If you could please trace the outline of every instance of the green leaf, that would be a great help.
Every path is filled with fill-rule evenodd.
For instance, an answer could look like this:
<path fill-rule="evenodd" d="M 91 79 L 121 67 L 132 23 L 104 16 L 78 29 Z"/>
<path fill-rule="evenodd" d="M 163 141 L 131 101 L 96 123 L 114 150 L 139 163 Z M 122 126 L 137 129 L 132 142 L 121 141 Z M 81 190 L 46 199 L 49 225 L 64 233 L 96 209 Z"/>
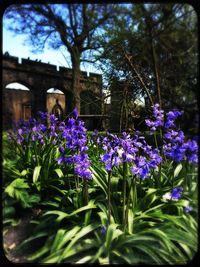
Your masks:
<path fill-rule="evenodd" d="M 17 190 L 20 189 L 25 189 L 29 188 L 29 186 L 27 182 L 24 181 L 26 180 L 19 178 L 16 179 L 5 188 L 5 192 L 8 193 L 9 196 L 14 198 L 16 195 Z"/>
<path fill-rule="evenodd" d="M 17 248 L 17 250 L 23 250 L 24 246 L 31 242 L 32 241 L 36 239 L 41 238 L 45 236 L 48 236 L 49 234 L 49 232 L 47 231 L 42 231 L 44 232 L 40 232 L 33 235 L 26 239 L 21 243 L 20 244 Z"/>
<path fill-rule="evenodd" d="M 100 226 L 97 224 L 93 224 L 89 225 L 81 229 L 71 241 L 66 248 L 62 254 L 60 260 L 66 259 L 70 255 L 70 251 L 73 250 L 73 247 L 76 242 L 80 242 L 80 239 L 96 229 L 96 228 Z"/>
<path fill-rule="evenodd" d="M 54 171 L 56 172 L 59 178 L 65 177 L 64 176 L 64 175 L 61 169 L 55 169 Z"/>
<path fill-rule="evenodd" d="M 92 256 L 86 256 L 76 262 L 74 263 L 78 264 L 82 264 L 87 262 L 91 260 L 92 258 Z"/>
<path fill-rule="evenodd" d="M 33 177 L 33 183 L 36 183 L 38 179 L 40 174 L 41 166 L 37 166 L 34 168 Z"/>
<path fill-rule="evenodd" d="M 98 171 L 96 166 L 96 171 L 97 170 L 96 172 L 94 168 L 95 168 L 95 167 L 91 168 L 93 167 L 90 167 L 91 173 L 92 171 L 92 176 L 93 180 L 104 192 L 107 197 L 107 186 L 106 181 L 105 183 L 107 173 L 102 171 L 101 169 L 99 170 L 98 168 Z M 103 178 L 104 176 L 104 180 Z"/>
<path fill-rule="evenodd" d="M 23 170 L 21 173 L 21 176 L 25 176 L 29 173 L 28 172 L 27 170 Z"/>
<path fill-rule="evenodd" d="M 91 263 L 94 263 L 97 259 L 101 258 L 100 257 L 106 250 L 105 244 L 103 244 L 98 250 L 96 254 L 96 255 L 93 256 Z"/>
<path fill-rule="evenodd" d="M 133 227 L 134 217 L 132 209 L 128 209 L 128 230 L 131 235 L 133 232 Z"/>
<path fill-rule="evenodd" d="M 149 246 L 140 243 L 139 241 L 137 247 L 137 248 L 148 255 L 150 258 L 151 260 L 152 258 L 153 262 L 149 262 L 150 264 L 154 263 L 159 264 L 163 264 L 163 263 L 160 258 L 158 254 L 159 254 L 159 250 L 157 250 L 151 246 L 147 245 Z"/>
<path fill-rule="evenodd" d="M 32 256 L 27 257 L 28 261 L 33 261 L 39 258 L 45 254 L 49 251 L 49 247 L 45 246 L 42 246 L 42 247 L 31 255 Z"/>
<path fill-rule="evenodd" d="M 59 229 L 57 232 L 57 233 L 51 248 L 51 253 L 58 249 L 59 244 L 60 244 L 63 239 L 64 235 L 66 231 L 65 229 Z"/>
<path fill-rule="evenodd" d="M 47 211 L 47 212 L 43 214 L 43 216 L 50 215 L 48 214 L 58 215 L 58 218 L 55 220 L 58 222 L 62 221 L 64 218 L 68 218 L 77 214 L 81 212 L 89 209 L 92 209 L 96 208 L 96 205 L 94 204 L 94 200 L 91 200 L 88 204 L 88 205 L 82 207 L 69 214 L 58 210 Z"/>
<path fill-rule="evenodd" d="M 116 224 L 110 224 L 107 230 L 105 245 L 107 249 L 107 251 L 110 251 L 111 247 L 112 241 L 123 233 L 121 230 L 117 229 L 116 229 L 118 225 Z"/>
<path fill-rule="evenodd" d="M 182 169 L 182 165 L 180 162 L 175 169 L 174 172 L 174 178 L 176 178 L 179 174 Z"/>
<path fill-rule="evenodd" d="M 63 238 L 60 242 L 57 247 L 57 249 L 59 249 L 63 248 L 64 245 L 72 239 L 81 228 L 82 227 L 76 226 L 74 227 L 70 230 L 66 232 Z"/>

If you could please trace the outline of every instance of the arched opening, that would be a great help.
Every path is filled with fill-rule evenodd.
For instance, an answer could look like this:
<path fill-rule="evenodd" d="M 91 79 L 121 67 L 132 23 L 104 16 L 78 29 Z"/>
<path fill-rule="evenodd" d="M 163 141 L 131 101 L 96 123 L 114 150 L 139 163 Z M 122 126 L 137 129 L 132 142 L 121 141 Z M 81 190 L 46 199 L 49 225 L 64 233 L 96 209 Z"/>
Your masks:
<path fill-rule="evenodd" d="M 64 117 L 66 108 L 65 101 L 65 94 L 60 90 L 56 88 L 51 88 L 47 90 L 47 100 L 46 105 L 48 113 L 53 114 L 55 114 L 58 118 L 62 120 Z"/>
<path fill-rule="evenodd" d="M 29 88 L 23 84 L 18 82 L 15 82 L 7 84 L 3 90 L 3 124 L 5 128 L 11 128 L 13 124 L 21 119 L 26 121 L 29 120 L 32 115 L 31 94 L 31 92 Z"/>

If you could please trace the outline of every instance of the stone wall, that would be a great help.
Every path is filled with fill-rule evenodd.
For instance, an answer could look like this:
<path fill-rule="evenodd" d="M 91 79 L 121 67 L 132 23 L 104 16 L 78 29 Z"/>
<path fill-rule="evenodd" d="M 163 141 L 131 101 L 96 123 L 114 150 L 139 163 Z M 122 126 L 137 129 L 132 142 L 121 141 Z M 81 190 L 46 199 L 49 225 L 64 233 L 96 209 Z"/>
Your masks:
<path fill-rule="evenodd" d="M 31 112 L 33 116 L 37 115 L 38 111 L 50 111 L 47 107 L 47 101 L 52 108 L 53 102 L 48 99 L 47 90 L 51 88 L 56 88 L 62 91 L 65 97 L 65 103 L 60 104 L 64 110 L 64 114 L 71 114 L 73 107 L 73 99 L 74 93 L 72 90 L 72 69 L 61 67 L 54 65 L 28 59 L 22 59 L 20 64 L 19 58 L 4 54 L 2 63 L 3 67 L 3 82 L 2 84 L 3 92 L 8 84 L 15 83 L 19 83 L 30 89 L 30 93 L 31 95 L 30 100 Z M 102 76 L 94 73 L 89 73 L 82 71 L 81 74 L 81 90 L 80 94 L 87 91 L 91 92 L 93 96 L 95 105 L 99 104 L 97 109 L 96 107 L 91 115 L 101 114 L 101 110 L 102 102 L 101 104 L 102 88 Z M 5 98 L 7 97 L 4 107 L 4 122 L 6 121 L 12 124 L 11 121 L 19 118 L 23 118 L 23 110 L 19 107 L 26 99 L 22 98 L 17 108 L 12 106 L 17 104 L 10 104 L 6 92 Z M 62 98 L 57 100 L 63 102 L 63 98 L 64 97 L 59 96 L 58 98 Z M 18 96 L 16 96 L 16 101 L 18 101 Z M 97 102 L 95 98 L 99 99 Z M 27 95 L 27 92 L 23 94 Z M 16 92 L 12 94 L 16 94 Z"/>
<path fill-rule="evenodd" d="M 30 118 L 31 116 L 31 95 L 30 91 L 13 89 L 4 89 L 3 92 L 3 124 L 6 125 L 12 124 L 22 119 L 26 120 Z M 64 112 L 65 108 L 65 96 L 64 94 L 52 93 L 47 93 L 47 97 L 46 108 L 49 113 L 52 113 L 52 109 L 56 104 L 56 99 Z"/>
<path fill-rule="evenodd" d="M 23 119 L 27 118 L 28 113 L 28 107 L 30 106 L 31 100 L 31 95 L 30 91 L 20 90 L 10 89 L 7 89 L 3 90 L 3 126 L 4 124 L 6 129 L 10 125 L 12 125 L 16 122 L 23 118 Z"/>

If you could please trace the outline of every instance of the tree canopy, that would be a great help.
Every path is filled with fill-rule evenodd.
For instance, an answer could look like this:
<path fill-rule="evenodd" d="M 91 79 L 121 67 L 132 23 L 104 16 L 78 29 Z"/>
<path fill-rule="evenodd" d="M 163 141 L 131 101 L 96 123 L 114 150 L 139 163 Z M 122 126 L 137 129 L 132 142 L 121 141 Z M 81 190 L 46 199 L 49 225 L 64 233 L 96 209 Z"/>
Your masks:
<path fill-rule="evenodd" d="M 5 13 L 7 27 L 18 34 L 27 34 L 29 41 L 36 52 L 43 49 L 46 43 L 52 48 L 57 49 L 62 46 L 66 47 L 70 54 L 73 71 L 73 79 L 72 88 L 74 92 L 74 104 L 80 111 L 80 62 L 98 62 L 105 78 L 111 83 L 115 80 L 123 80 L 129 83 L 132 89 L 131 95 L 133 100 L 143 97 L 147 103 L 159 102 L 165 108 L 175 107 L 184 110 L 188 116 L 197 112 L 197 99 L 198 95 L 197 88 L 197 16 L 193 7 L 187 4 L 176 4 L 169 3 L 165 4 L 52 4 L 38 4 L 16 5 L 10 6 Z"/>
<path fill-rule="evenodd" d="M 92 51 L 96 51 L 99 47 L 96 37 L 97 33 L 106 22 L 108 26 L 115 13 L 115 5 L 109 4 L 44 4 L 30 4 L 24 5 L 18 4 L 20 5 L 13 5 L 8 8 L 5 13 L 5 22 L 8 28 L 18 34 L 26 34 L 29 42 L 36 53 L 44 48 L 46 43 L 53 49 L 57 49 L 62 46 L 66 47 L 71 56 L 72 74 L 72 90 L 74 93 L 74 104 L 80 112 L 80 64 L 84 61 L 91 61 Z"/>
<path fill-rule="evenodd" d="M 197 111 L 197 99 L 198 97 L 197 84 L 197 18 L 196 13 L 192 6 L 185 4 L 166 4 L 133 4 L 130 8 L 125 11 L 124 16 L 118 16 L 115 20 L 115 28 L 106 27 L 104 34 L 100 37 L 104 50 L 99 59 L 102 63 L 102 70 L 109 81 L 118 80 L 128 81 L 132 88 L 132 94 L 134 100 L 142 96 L 148 101 L 145 103 L 159 102 L 164 107 L 169 109 L 172 107 L 184 110 L 186 118 L 191 122 L 190 116 L 195 117 L 193 116 Z"/>

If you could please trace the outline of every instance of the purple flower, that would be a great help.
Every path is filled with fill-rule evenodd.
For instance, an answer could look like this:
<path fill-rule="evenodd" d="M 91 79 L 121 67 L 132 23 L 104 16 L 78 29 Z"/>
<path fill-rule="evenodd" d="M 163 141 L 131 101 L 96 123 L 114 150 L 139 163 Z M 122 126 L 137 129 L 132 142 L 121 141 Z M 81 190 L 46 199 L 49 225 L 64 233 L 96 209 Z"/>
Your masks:
<path fill-rule="evenodd" d="M 173 188 L 171 194 L 171 198 L 172 200 L 176 200 L 180 199 L 183 191 L 183 188 L 181 187 L 175 187 L 177 188 Z"/>
<path fill-rule="evenodd" d="M 75 119 L 79 118 L 78 117 L 78 112 L 77 108 L 74 108 L 73 112 L 72 113 L 72 117 Z"/>
<path fill-rule="evenodd" d="M 133 162 L 134 159 L 137 151 L 138 151 L 138 148 L 136 147 L 134 147 L 133 141 L 130 136 L 130 135 L 124 132 L 123 131 L 122 136 L 119 141 L 120 141 L 120 146 L 122 150 L 122 161 L 125 162 Z"/>
<path fill-rule="evenodd" d="M 101 230 L 101 234 L 105 235 L 107 230 L 105 225 L 102 225 L 101 228 L 100 232 Z"/>
<path fill-rule="evenodd" d="M 49 114 L 47 113 L 49 112 L 45 112 L 39 111 L 39 115 L 42 120 L 46 120 L 47 119 Z"/>
<path fill-rule="evenodd" d="M 162 159 L 162 158 L 158 153 L 157 149 L 153 149 L 155 150 L 150 151 L 149 155 L 150 161 L 149 159 L 149 163 L 148 163 L 150 168 L 155 168 L 161 163 Z"/>
<path fill-rule="evenodd" d="M 189 140 L 186 142 L 184 141 L 185 137 L 183 132 L 181 130 L 177 131 L 170 129 L 164 136 L 164 147 L 163 145 L 165 155 L 171 158 L 177 163 L 183 160 L 187 160 L 192 163 L 196 165 L 198 164 L 198 145 L 195 139 L 191 140 Z"/>
<path fill-rule="evenodd" d="M 60 146 L 59 149 L 61 155 L 58 159 L 57 157 L 58 164 L 64 163 L 69 164 L 74 164 L 74 172 L 79 176 L 85 179 L 91 179 L 91 171 L 89 170 L 90 164 L 90 162 L 86 153 L 88 149 L 87 145 L 86 130 L 84 126 L 84 122 L 80 121 L 78 118 L 78 114 L 76 108 L 73 112 L 73 117 L 75 118 L 69 118 L 67 123 L 66 124 L 59 125 L 59 128 L 62 132 L 62 136 L 65 140 L 65 147 L 71 151 L 71 155 L 66 156 L 64 147 Z"/>
<path fill-rule="evenodd" d="M 32 129 L 33 132 L 37 132 L 38 130 L 37 126 L 34 126 Z"/>
<path fill-rule="evenodd" d="M 182 196 L 183 188 L 181 187 L 175 187 L 177 188 L 173 188 L 171 192 L 167 192 L 167 193 L 163 195 L 162 200 L 165 202 L 170 200 L 174 201 L 178 201 L 181 197 Z"/>
<path fill-rule="evenodd" d="M 21 135 L 23 134 L 23 130 L 22 129 L 18 129 L 18 134 Z"/>
<path fill-rule="evenodd" d="M 47 127 L 43 124 L 39 124 L 39 129 L 43 132 L 47 131 Z"/>
<path fill-rule="evenodd" d="M 194 163 L 196 166 L 198 163 L 198 145 L 196 141 L 196 140 L 192 139 L 194 140 L 188 140 L 188 141 L 184 143 L 185 155 L 186 160 L 188 160 L 190 162 Z"/>
<path fill-rule="evenodd" d="M 56 158 L 56 160 L 59 165 L 65 162 L 65 157 L 63 156 L 58 157 L 60 158 Z"/>
<path fill-rule="evenodd" d="M 120 139 L 115 135 L 108 133 L 107 132 L 107 136 L 103 138 L 103 139 L 101 142 L 102 147 L 105 152 L 105 154 L 101 156 L 101 160 L 105 163 L 105 167 L 107 171 L 111 171 L 114 165 L 115 166 L 119 166 L 119 165 L 122 161 L 120 157 L 118 152 L 119 152 Z"/>
<path fill-rule="evenodd" d="M 58 120 L 58 118 L 53 114 L 51 114 L 49 118 L 50 120 L 51 125 L 55 125 Z"/>
<path fill-rule="evenodd" d="M 185 210 L 186 213 L 188 213 L 194 209 L 190 206 L 186 206 L 184 210 Z"/>
<path fill-rule="evenodd" d="M 75 165 L 75 173 L 81 177 L 87 179 L 91 179 L 91 175 L 92 175 L 91 171 L 89 170 L 90 164 L 90 162 L 88 158 L 88 155 L 84 153 L 82 153 L 73 157 Z"/>
<path fill-rule="evenodd" d="M 132 169 L 131 170 L 132 174 L 135 174 L 138 178 L 145 179 L 149 177 L 150 173 L 149 174 L 150 168 L 149 170 L 149 165 L 145 157 L 141 156 L 138 157 L 134 160 L 135 164 L 135 166 L 130 168 Z"/>
<path fill-rule="evenodd" d="M 92 136 L 97 137 L 98 135 L 98 131 L 99 130 L 95 129 L 92 135 Z"/>
<path fill-rule="evenodd" d="M 167 116 L 167 120 L 165 124 L 165 128 L 171 128 L 175 127 L 175 126 L 174 122 L 177 117 L 182 115 L 184 113 L 181 111 L 170 111 L 165 115 Z"/>
<path fill-rule="evenodd" d="M 51 125 L 50 128 L 50 136 L 55 137 L 57 137 L 58 134 L 56 133 L 56 129 L 55 125 Z"/>
<path fill-rule="evenodd" d="M 170 157 L 171 158 L 177 163 L 184 159 L 185 155 L 185 151 L 186 149 L 184 146 L 184 134 L 181 130 L 177 131 L 171 130 L 164 135 L 164 147 L 163 145 L 165 155 Z"/>
<path fill-rule="evenodd" d="M 147 119 L 145 121 L 146 125 L 151 128 L 150 129 L 151 133 L 153 133 L 159 126 L 163 126 L 164 124 L 164 111 L 161 109 L 160 108 L 159 104 L 155 104 L 153 107 L 153 115 L 154 119 L 153 120 Z"/>
<path fill-rule="evenodd" d="M 60 146 L 62 147 L 59 147 L 59 149 L 60 153 L 64 153 L 64 147 Z"/>

